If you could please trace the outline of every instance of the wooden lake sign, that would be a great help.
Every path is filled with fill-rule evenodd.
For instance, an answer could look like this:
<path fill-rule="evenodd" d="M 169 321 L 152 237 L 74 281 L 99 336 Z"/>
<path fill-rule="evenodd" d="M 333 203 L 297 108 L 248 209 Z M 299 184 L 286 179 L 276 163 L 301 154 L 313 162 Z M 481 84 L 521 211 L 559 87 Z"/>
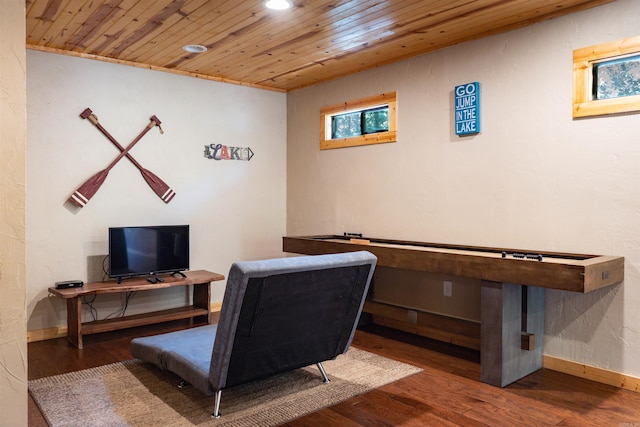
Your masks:
<path fill-rule="evenodd" d="M 473 82 L 454 87 L 455 123 L 455 133 L 460 136 L 480 133 L 480 87 L 479 82 Z"/>

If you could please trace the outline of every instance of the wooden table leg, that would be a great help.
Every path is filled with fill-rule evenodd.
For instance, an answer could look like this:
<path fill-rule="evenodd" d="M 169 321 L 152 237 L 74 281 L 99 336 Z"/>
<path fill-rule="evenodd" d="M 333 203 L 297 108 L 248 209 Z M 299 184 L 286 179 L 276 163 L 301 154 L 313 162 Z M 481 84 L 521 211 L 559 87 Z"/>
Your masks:
<path fill-rule="evenodd" d="M 503 283 L 483 281 L 481 292 L 481 380 L 486 383 L 503 387 L 528 375 L 542 368 L 544 333 L 544 288 Z M 527 345 L 523 345 L 523 336 L 526 338 Z"/>
<path fill-rule="evenodd" d="M 82 349 L 83 347 L 81 325 L 81 302 L 80 297 L 76 297 L 67 299 L 67 335 L 69 343 L 76 348 Z"/>
<path fill-rule="evenodd" d="M 209 324 L 211 319 L 210 306 L 211 291 L 210 290 L 210 284 L 208 281 L 207 283 L 195 284 L 193 286 L 193 306 L 206 309 L 208 314 L 206 316 L 198 316 L 198 318 L 193 320 L 205 321 Z"/>

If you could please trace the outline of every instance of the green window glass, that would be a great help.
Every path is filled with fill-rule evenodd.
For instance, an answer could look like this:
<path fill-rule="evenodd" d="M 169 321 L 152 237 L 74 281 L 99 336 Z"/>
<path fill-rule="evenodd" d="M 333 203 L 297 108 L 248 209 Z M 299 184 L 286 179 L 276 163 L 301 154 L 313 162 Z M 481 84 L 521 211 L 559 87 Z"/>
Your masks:
<path fill-rule="evenodd" d="M 331 117 L 331 139 L 345 138 L 380 132 L 385 132 L 389 130 L 389 106 L 383 106 L 370 109 L 335 115 Z"/>
<path fill-rule="evenodd" d="M 361 116 L 360 112 L 354 112 L 332 116 L 332 139 L 344 138 L 361 135 Z"/>
<path fill-rule="evenodd" d="M 389 110 L 387 106 L 363 111 L 363 134 L 377 133 L 378 132 L 388 131 L 389 127 Z"/>

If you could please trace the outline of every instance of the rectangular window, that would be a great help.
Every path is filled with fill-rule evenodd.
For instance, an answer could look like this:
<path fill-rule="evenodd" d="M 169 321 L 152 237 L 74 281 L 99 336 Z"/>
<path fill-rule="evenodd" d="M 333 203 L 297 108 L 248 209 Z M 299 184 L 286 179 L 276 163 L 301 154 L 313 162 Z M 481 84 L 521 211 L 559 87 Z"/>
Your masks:
<path fill-rule="evenodd" d="M 593 72 L 593 100 L 617 98 L 627 96 L 640 95 L 640 55 L 633 55 L 626 57 L 620 58 L 594 63 L 592 68 Z"/>
<path fill-rule="evenodd" d="M 396 142 L 396 93 L 394 92 L 343 103 L 327 107 L 321 108 L 321 139 L 320 146 L 321 150 L 372 144 L 392 142 Z"/>
<path fill-rule="evenodd" d="M 574 82 L 573 95 L 573 117 L 576 118 L 635 112 L 640 112 L 640 36 L 634 37 L 574 50 L 573 55 L 573 78 Z"/>
<path fill-rule="evenodd" d="M 389 131 L 389 107 L 386 105 L 381 107 L 331 116 L 332 128 L 332 139 L 344 138 L 374 133 Z"/>

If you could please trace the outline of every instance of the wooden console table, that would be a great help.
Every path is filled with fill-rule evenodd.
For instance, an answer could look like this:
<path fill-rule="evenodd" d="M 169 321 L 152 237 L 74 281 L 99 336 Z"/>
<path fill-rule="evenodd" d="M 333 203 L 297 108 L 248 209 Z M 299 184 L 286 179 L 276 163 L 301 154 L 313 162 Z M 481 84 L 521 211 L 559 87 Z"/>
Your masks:
<path fill-rule="evenodd" d="M 481 381 L 503 387 L 541 368 L 543 356 L 544 320 L 544 288 L 586 293 L 622 282 L 624 278 L 624 258 L 617 256 L 591 255 L 443 244 L 370 238 L 353 238 L 349 236 L 325 235 L 317 236 L 283 237 L 283 251 L 311 255 L 366 250 L 376 255 L 380 266 L 479 279 L 481 284 L 481 319 L 478 338 L 481 354 Z M 407 319 L 407 312 L 399 313 L 399 307 L 368 301 L 363 311 L 382 317 L 392 312 L 394 324 L 404 315 Z"/>
<path fill-rule="evenodd" d="M 189 318 L 210 323 L 210 282 L 224 280 L 223 275 L 202 270 L 185 272 L 186 278 L 174 276 L 168 276 L 162 277 L 164 282 L 150 283 L 144 278 L 133 278 L 122 281 L 119 285 L 116 280 L 88 283 L 79 288 L 60 289 L 48 288 L 51 294 L 66 300 L 67 304 L 67 336 L 70 344 L 78 348 L 83 348 L 83 335 L 87 335 L 174 320 Z M 193 292 L 192 305 L 152 312 L 109 319 L 82 322 L 81 317 L 82 298 L 90 295 L 147 291 L 157 289 L 193 285 Z"/>

